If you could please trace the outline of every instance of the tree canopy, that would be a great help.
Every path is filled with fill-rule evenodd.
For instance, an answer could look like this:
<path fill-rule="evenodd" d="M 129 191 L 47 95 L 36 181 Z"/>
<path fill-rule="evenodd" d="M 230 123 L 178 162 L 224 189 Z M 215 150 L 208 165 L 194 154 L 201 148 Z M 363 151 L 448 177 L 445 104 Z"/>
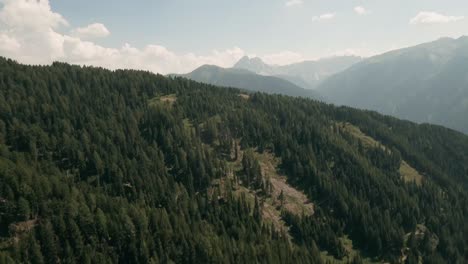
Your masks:
<path fill-rule="evenodd" d="M 180 78 L 171 78 L 140 71 L 121 70 L 115 71 L 57 63 L 50 66 L 25 66 L 10 60 L 0 59 L 0 262 L 63 263 L 323 263 L 325 251 L 338 262 L 350 254 L 342 239 L 350 238 L 357 253 L 351 263 L 360 263 L 364 258 L 394 262 L 422 260 L 429 263 L 466 263 L 468 259 L 468 193 L 468 136 L 439 126 L 419 125 L 370 112 L 329 105 L 308 99 L 258 93 L 216 87 Z M 244 185 L 252 190 L 263 188 L 262 171 L 252 151 L 270 153 L 282 161 L 277 169 L 286 175 L 290 185 L 303 191 L 314 204 L 314 215 L 299 215 L 284 211 L 281 217 L 289 228 L 288 235 L 263 221 L 259 212 L 262 202 L 256 198 L 254 207 L 244 196 L 225 195 L 221 200 L 218 193 L 212 192 L 213 182 L 229 175 L 228 162 L 237 158 L 238 146 L 245 153 L 239 173 Z M 405 180 L 399 169 L 404 160 L 424 177 L 420 183 Z M 375 146 L 367 145 L 347 128 L 346 123 L 351 125 L 380 144 Z"/>

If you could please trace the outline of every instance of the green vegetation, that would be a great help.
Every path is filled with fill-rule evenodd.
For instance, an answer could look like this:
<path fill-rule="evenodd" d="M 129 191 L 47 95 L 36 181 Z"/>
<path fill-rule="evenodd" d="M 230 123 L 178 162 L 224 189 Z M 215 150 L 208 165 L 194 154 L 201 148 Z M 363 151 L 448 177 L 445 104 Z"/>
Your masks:
<path fill-rule="evenodd" d="M 112 72 L 104 69 L 55 63 L 51 66 L 26 66 L 0 58 L 0 263 L 322 263 L 329 261 L 360 263 L 366 260 L 415 263 L 421 259 L 425 263 L 466 263 L 468 242 L 468 136 L 438 126 L 422 125 L 344 107 L 339 108 L 307 99 L 257 93 L 241 96 L 241 90 L 220 88 L 179 78 L 168 78 L 146 72 L 122 70 Z M 423 177 L 419 184 L 405 181 L 399 171 L 403 160 Z M 344 124 L 349 124 L 383 147 L 368 147 L 355 135 L 342 128 Z"/>
<path fill-rule="evenodd" d="M 341 129 L 349 133 L 358 139 L 362 145 L 364 147 L 371 151 L 376 148 L 380 148 L 386 151 L 389 151 L 387 147 L 383 146 L 381 143 L 370 137 L 366 135 L 358 128 L 348 123 L 340 125 Z M 399 172 L 403 179 L 407 182 L 414 182 L 419 185 L 422 183 L 423 176 L 416 170 L 412 167 L 405 161 L 401 160 Z"/>
<path fill-rule="evenodd" d="M 399 171 L 403 178 L 406 182 L 414 182 L 419 185 L 421 184 L 423 177 L 418 171 L 413 168 L 407 163 L 404 161 L 402 161 L 400 167 Z"/>

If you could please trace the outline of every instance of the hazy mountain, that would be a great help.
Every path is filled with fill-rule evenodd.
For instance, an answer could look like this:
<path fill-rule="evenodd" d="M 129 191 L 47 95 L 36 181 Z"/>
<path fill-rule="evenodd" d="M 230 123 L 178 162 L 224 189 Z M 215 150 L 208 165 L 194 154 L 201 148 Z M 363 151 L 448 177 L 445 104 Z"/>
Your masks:
<path fill-rule="evenodd" d="M 251 91 L 257 91 L 275 94 L 280 94 L 292 96 L 312 97 L 317 99 L 321 97 L 315 91 L 307 90 L 294 84 L 291 82 L 277 77 L 260 75 L 244 69 L 226 68 L 210 65 L 203 65 L 192 72 L 181 76 L 197 81 L 219 86 L 240 88 Z"/>
<path fill-rule="evenodd" d="M 340 56 L 322 59 L 315 61 L 306 61 L 283 66 L 273 65 L 269 65 L 265 63 L 258 57 L 252 58 L 245 56 L 234 65 L 234 68 L 241 69 L 245 69 L 263 75 L 278 76 L 304 88 L 311 89 L 315 88 L 318 84 L 328 77 L 334 74 L 342 71 L 348 68 L 357 62 L 361 61 L 361 57 L 349 56 Z"/>
<path fill-rule="evenodd" d="M 232 67 L 234 68 L 241 69 L 245 69 L 258 74 L 271 75 L 272 75 L 274 66 L 271 66 L 265 63 L 259 58 L 258 57 L 250 58 L 248 56 L 244 56 Z"/>
<path fill-rule="evenodd" d="M 370 58 L 330 78 L 317 88 L 320 92 L 334 103 L 374 110 L 401 118 L 419 122 L 428 122 L 442 125 L 462 131 L 468 132 L 468 84 L 468 37 L 464 37 L 457 39 L 444 38 L 433 42 L 390 52 Z"/>

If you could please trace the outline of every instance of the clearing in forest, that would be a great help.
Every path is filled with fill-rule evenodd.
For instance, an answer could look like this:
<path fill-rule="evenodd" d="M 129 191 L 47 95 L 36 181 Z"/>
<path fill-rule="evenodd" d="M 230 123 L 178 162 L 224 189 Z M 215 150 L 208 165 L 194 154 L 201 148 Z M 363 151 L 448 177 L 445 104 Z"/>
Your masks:
<path fill-rule="evenodd" d="M 275 157 L 270 153 L 266 152 L 261 154 L 255 153 L 261 165 L 263 177 L 269 178 L 272 185 L 271 197 L 266 199 L 268 202 L 277 207 L 281 207 L 281 203 L 284 210 L 299 215 L 312 215 L 314 211 L 314 206 L 304 193 L 288 184 L 286 176 L 280 174 L 277 169 L 280 163 L 279 159 Z M 281 193 L 283 193 L 283 201 L 280 200 Z"/>
<path fill-rule="evenodd" d="M 357 127 L 349 123 L 339 123 L 339 128 L 347 132 L 359 140 L 360 140 L 364 147 L 369 148 L 375 148 L 382 147 L 385 151 L 389 149 L 375 139 L 369 136 L 364 133 Z M 415 182 L 417 185 L 421 185 L 423 177 L 421 174 L 404 160 L 402 160 L 400 166 L 399 171 L 401 176 L 405 182 Z"/>
<path fill-rule="evenodd" d="M 14 223 L 9 226 L 9 230 L 13 236 L 9 239 L 4 240 L 0 240 L 0 250 L 4 250 L 14 246 L 16 244 L 22 239 L 25 239 L 27 234 L 32 231 L 34 227 L 38 226 L 38 219 L 33 219 L 25 221 L 19 222 Z"/>
<path fill-rule="evenodd" d="M 423 176 L 415 169 L 409 165 L 406 161 L 403 160 L 401 163 L 399 170 L 399 171 L 403 178 L 406 182 L 415 182 L 417 185 L 421 185 L 422 183 Z"/>
<path fill-rule="evenodd" d="M 222 196 L 226 195 L 226 191 L 231 189 L 236 197 L 244 196 L 253 209 L 256 196 L 261 204 L 263 222 L 272 224 L 277 231 L 284 232 L 291 239 L 288 233 L 288 227 L 281 217 L 282 209 L 297 215 L 312 215 L 314 212 L 314 206 L 304 193 L 288 184 L 286 176 L 279 173 L 278 168 L 281 159 L 275 157 L 272 153 L 266 152 L 260 153 L 254 152 L 256 158 L 260 163 L 262 178 L 271 182 L 271 186 L 269 193 L 266 193 L 261 190 L 254 190 L 239 183 L 236 175 L 242 171 L 242 160 L 244 152 L 240 147 L 239 144 L 235 144 L 238 155 L 236 160 L 228 162 L 229 168 L 229 173 L 224 178 L 213 181 L 213 186 L 217 187 Z"/>
<path fill-rule="evenodd" d="M 244 93 L 240 93 L 239 95 L 242 99 L 249 100 L 250 99 L 250 95 Z"/>
<path fill-rule="evenodd" d="M 170 94 L 168 95 L 158 96 L 153 98 L 148 101 L 148 104 L 151 106 L 163 105 L 167 105 L 171 106 L 176 102 L 177 98 L 178 97 L 174 94 Z"/>

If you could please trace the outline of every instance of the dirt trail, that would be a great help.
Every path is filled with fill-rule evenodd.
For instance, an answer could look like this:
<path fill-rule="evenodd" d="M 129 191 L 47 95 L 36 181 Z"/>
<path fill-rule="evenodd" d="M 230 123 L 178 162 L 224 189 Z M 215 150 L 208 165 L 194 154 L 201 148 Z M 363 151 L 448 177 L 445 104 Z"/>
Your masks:
<path fill-rule="evenodd" d="M 266 152 L 262 153 L 255 152 L 255 156 L 260 164 L 263 178 L 271 183 L 271 188 L 270 193 L 266 194 L 259 190 L 253 190 L 239 184 L 235 175 L 242 170 L 242 159 L 244 152 L 240 147 L 240 143 L 237 141 L 230 156 L 234 158 L 235 147 L 237 150 L 237 159 L 228 162 L 229 168 L 226 177 L 213 181 L 212 187 L 210 193 L 213 194 L 215 188 L 218 188 L 222 196 L 226 196 L 225 190 L 227 190 L 226 185 L 230 183 L 234 195 L 237 197 L 244 195 L 253 209 L 255 196 L 262 202 L 262 216 L 264 221 L 273 225 L 277 231 L 284 232 L 290 238 L 288 227 L 281 217 L 282 209 L 297 215 L 313 215 L 314 211 L 314 205 L 309 200 L 305 194 L 299 190 L 288 184 L 286 176 L 282 175 L 278 172 L 278 167 L 281 161 L 271 153 Z M 283 192 L 283 198 L 280 197 Z"/>
<path fill-rule="evenodd" d="M 263 177 L 269 178 L 272 185 L 271 201 L 273 205 L 277 207 L 283 205 L 283 209 L 298 215 L 312 215 L 314 212 L 314 207 L 305 194 L 287 183 L 287 177 L 278 173 L 277 168 L 280 162 L 278 158 L 274 157 L 271 153 L 264 152 L 263 154 L 256 154 L 259 160 L 262 168 Z M 281 191 L 284 197 L 282 202 L 280 199 Z"/>

